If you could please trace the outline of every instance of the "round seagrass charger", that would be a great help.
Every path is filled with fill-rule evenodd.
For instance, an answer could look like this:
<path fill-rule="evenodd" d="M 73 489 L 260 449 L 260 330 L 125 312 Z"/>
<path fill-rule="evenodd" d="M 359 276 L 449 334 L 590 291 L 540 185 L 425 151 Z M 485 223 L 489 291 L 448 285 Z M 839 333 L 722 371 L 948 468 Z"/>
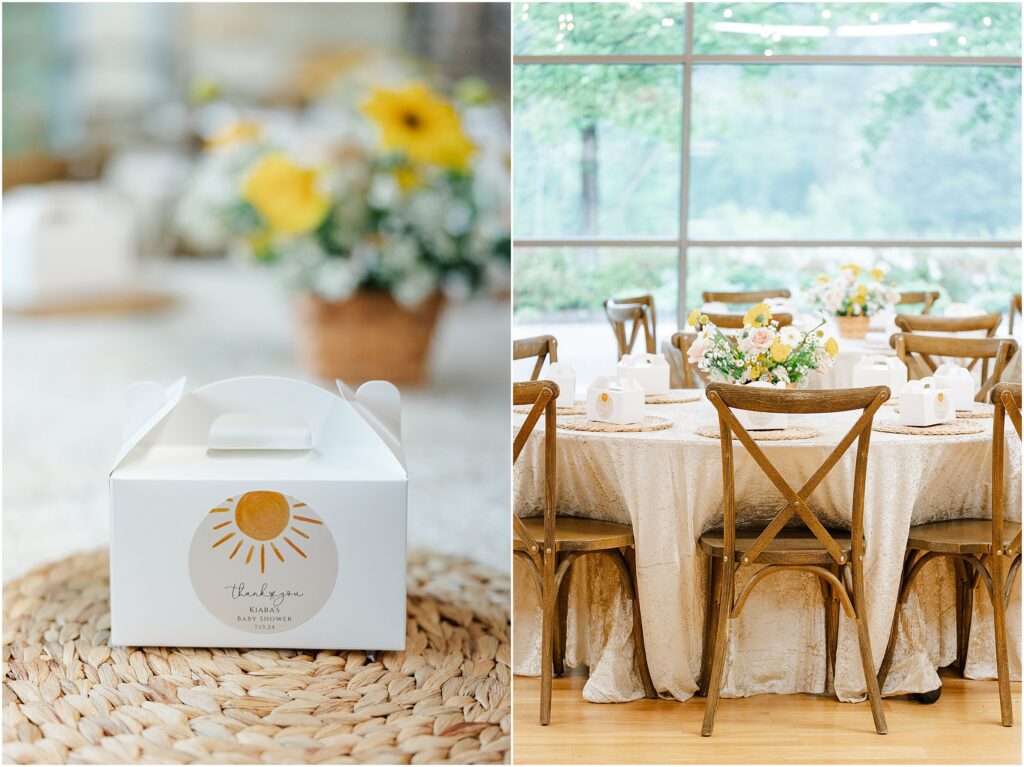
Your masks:
<path fill-rule="evenodd" d="M 109 642 L 109 598 L 106 550 L 69 557 L 5 585 L 3 639 L 3 756 L 6 763 L 465 763 L 507 763 L 510 751 L 509 577 L 472 563 L 439 555 L 410 555 L 408 572 L 407 645 L 405 652 L 383 652 L 374 659 L 363 652 L 110 647 Z"/>

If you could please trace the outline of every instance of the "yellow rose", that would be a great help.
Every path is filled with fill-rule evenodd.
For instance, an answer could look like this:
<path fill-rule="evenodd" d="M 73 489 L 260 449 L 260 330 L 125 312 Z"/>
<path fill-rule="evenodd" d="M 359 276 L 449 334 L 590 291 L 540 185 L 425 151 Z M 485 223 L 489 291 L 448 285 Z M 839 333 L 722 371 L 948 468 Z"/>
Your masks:
<path fill-rule="evenodd" d="M 251 170 L 243 182 L 242 195 L 257 211 L 272 231 L 290 234 L 302 234 L 316 229 L 323 221 L 329 211 L 329 200 L 317 190 L 316 171 L 296 165 L 284 154 L 276 153 L 263 156 Z"/>
<path fill-rule="evenodd" d="M 771 310 L 768 304 L 762 302 L 753 307 L 745 314 L 743 322 L 744 326 L 753 327 L 764 327 L 771 321 L 772 317 Z"/>
<path fill-rule="evenodd" d="M 838 343 L 834 337 L 829 337 L 825 344 L 825 349 L 829 356 L 834 358 L 838 353 L 839 348 Z"/>
<path fill-rule="evenodd" d="M 788 357 L 792 350 L 791 346 L 776 341 L 770 348 L 771 355 L 773 360 L 780 363 L 785 361 Z"/>
<path fill-rule="evenodd" d="M 841 266 L 840 268 L 844 270 L 848 270 L 852 273 L 855 278 L 859 277 L 862 271 L 861 267 L 855 264 L 850 263 Z"/>
<path fill-rule="evenodd" d="M 885 274 L 883 270 L 879 268 L 874 268 L 869 270 L 869 274 L 873 277 L 880 282 L 883 280 Z"/>
<path fill-rule="evenodd" d="M 695 309 L 690 312 L 688 316 L 687 323 L 690 326 L 696 327 L 700 319 L 700 311 L 697 309 Z"/>

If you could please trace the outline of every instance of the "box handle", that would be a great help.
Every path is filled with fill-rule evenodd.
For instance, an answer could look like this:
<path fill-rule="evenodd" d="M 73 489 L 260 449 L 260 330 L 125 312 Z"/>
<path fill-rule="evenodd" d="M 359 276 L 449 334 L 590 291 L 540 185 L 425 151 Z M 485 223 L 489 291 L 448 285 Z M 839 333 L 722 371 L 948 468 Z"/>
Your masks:
<path fill-rule="evenodd" d="M 208 437 L 208 448 L 219 450 L 308 450 L 312 448 L 312 432 L 308 423 L 301 417 L 291 414 L 269 413 L 226 413 L 217 417 L 210 426 Z"/>

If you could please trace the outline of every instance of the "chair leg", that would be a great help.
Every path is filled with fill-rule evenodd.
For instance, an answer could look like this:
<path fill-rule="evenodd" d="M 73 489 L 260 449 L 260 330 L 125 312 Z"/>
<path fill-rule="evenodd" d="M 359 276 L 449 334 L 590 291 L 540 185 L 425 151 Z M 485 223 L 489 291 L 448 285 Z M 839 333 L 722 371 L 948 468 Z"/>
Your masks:
<path fill-rule="evenodd" d="M 962 676 L 965 670 L 971 626 L 973 606 L 973 570 L 959 558 L 954 558 L 954 564 L 956 575 L 956 608 L 955 612 L 957 645 L 956 650 L 956 665 Z"/>
<path fill-rule="evenodd" d="M 719 593 L 722 568 L 722 559 L 709 555 L 708 587 L 706 597 L 705 625 L 704 630 L 698 696 L 707 697 L 712 652 L 714 640 L 717 635 Z"/>
<path fill-rule="evenodd" d="M 719 580 L 717 614 L 710 670 L 702 731 L 702 736 L 710 736 L 713 731 L 715 717 L 720 698 L 720 693 L 726 653 L 734 577 L 731 563 L 723 561 L 720 566 L 722 571 Z"/>
<path fill-rule="evenodd" d="M 866 613 L 863 584 L 863 574 L 858 564 L 851 567 L 853 584 L 853 601 L 858 637 L 858 641 L 869 702 L 870 702 L 876 732 L 880 734 L 886 734 L 887 730 L 877 677 L 877 671 L 873 662 L 870 640 L 865 619 Z"/>
<path fill-rule="evenodd" d="M 1013 725 L 1013 715 L 1007 652 L 1006 601 L 1004 597 L 1006 574 L 1006 556 L 990 556 L 990 573 L 992 580 L 992 600 L 996 653 L 997 673 L 1002 725 L 1009 727 Z"/>
<path fill-rule="evenodd" d="M 561 583 L 558 587 L 558 594 L 556 606 L 556 617 L 553 627 L 553 673 L 557 676 L 565 675 L 564 662 L 566 652 L 567 634 L 567 621 L 570 572 L 566 572 Z M 556 571 L 559 564 L 556 559 Z"/>
<path fill-rule="evenodd" d="M 543 559 L 542 588 L 542 624 L 540 724 L 547 725 L 550 721 L 551 710 L 554 632 L 554 624 L 557 619 L 556 610 L 557 595 L 555 587 L 555 558 L 553 554 L 544 554 Z"/>
<path fill-rule="evenodd" d="M 838 640 L 839 610 L 840 604 L 832 585 L 823 579 L 819 579 L 825 607 L 826 663 L 826 673 L 825 692 L 830 695 L 834 694 L 834 679 L 835 663 Z"/>
<path fill-rule="evenodd" d="M 637 661 L 646 698 L 657 699 L 658 695 L 651 679 L 647 660 L 638 590 L 638 584 L 635 557 L 635 549 L 630 547 L 624 550 L 623 555 L 627 564 L 630 580 L 628 587 L 630 594 L 633 619 L 633 634 L 635 651 L 637 656 Z"/>

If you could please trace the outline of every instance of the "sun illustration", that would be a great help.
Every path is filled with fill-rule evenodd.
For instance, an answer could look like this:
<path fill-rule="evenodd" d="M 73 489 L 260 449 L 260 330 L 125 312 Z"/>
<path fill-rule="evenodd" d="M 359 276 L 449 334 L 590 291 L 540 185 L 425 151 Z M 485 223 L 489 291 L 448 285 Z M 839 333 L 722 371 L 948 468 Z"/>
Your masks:
<path fill-rule="evenodd" d="M 212 526 L 216 538 L 211 547 L 215 549 L 227 543 L 225 550 L 230 549 L 229 559 L 233 559 L 248 546 L 244 556 L 244 564 L 258 563 L 261 573 L 266 573 L 268 546 L 273 556 L 283 563 L 285 559 L 282 549 L 287 553 L 288 547 L 304 559 L 308 558 L 307 554 L 292 538 L 310 539 L 310 534 L 300 529 L 299 525 L 323 525 L 322 521 L 301 515 L 307 504 L 293 501 L 281 493 L 270 491 L 249 491 L 236 499 L 230 498 L 209 512 L 212 514 L 226 514 L 233 511 L 233 517 Z"/>

